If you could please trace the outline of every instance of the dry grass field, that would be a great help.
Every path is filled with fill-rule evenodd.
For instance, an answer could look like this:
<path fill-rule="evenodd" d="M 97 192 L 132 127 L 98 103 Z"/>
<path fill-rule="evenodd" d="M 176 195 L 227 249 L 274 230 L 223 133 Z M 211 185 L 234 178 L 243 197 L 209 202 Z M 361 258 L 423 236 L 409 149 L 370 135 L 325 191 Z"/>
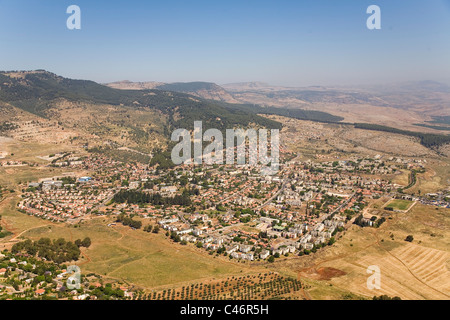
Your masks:
<path fill-rule="evenodd" d="M 448 158 L 446 159 L 429 161 L 426 172 L 417 174 L 417 183 L 413 187 L 406 190 L 407 193 L 413 193 L 418 194 L 419 192 L 423 195 L 427 193 L 434 193 L 443 189 L 450 188 L 450 159 Z"/>
<path fill-rule="evenodd" d="M 319 253 L 309 264 L 299 269 L 299 278 L 304 281 L 322 282 L 322 287 L 318 286 L 310 290 L 310 294 L 314 299 L 333 298 L 342 298 L 338 290 L 329 290 L 332 288 L 349 291 L 358 296 L 368 298 L 385 294 L 391 296 L 398 296 L 404 299 L 442 299 L 446 300 L 450 298 L 450 209 L 436 208 L 420 205 L 416 205 L 407 213 L 395 213 L 378 229 L 353 226 L 346 233 L 332 248 L 328 248 Z M 381 271 L 381 290 L 368 290 L 367 285 L 368 274 L 367 268 L 373 265 L 379 266 Z M 405 241 L 406 235 L 414 235 L 413 244 Z"/>
<path fill-rule="evenodd" d="M 19 213 L 15 209 L 16 199 L 10 198 L 0 203 L 0 210 L 2 214 L 2 226 L 14 234 L 0 241 L 0 248 L 9 248 L 13 243 L 27 238 L 36 240 L 42 237 L 47 237 L 52 239 L 63 238 L 70 240 L 83 239 L 90 236 L 93 245 L 88 249 L 83 250 L 82 259 L 74 263 L 81 267 L 84 273 L 93 272 L 106 277 L 120 280 L 142 288 L 152 288 L 193 281 L 197 282 L 218 279 L 233 275 L 241 275 L 265 270 L 265 269 L 210 256 L 206 253 L 192 246 L 181 246 L 170 241 L 162 234 L 152 234 L 122 226 L 107 226 L 114 219 L 103 217 L 99 217 L 84 221 L 79 225 L 74 226 L 54 223 Z"/>
<path fill-rule="evenodd" d="M 406 170 L 401 170 L 400 174 L 398 174 L 388 175 L 386 178 L 394 183 L 405 187 L 408 186 L 409 182 L 410 171 Z"/>
<path fill-rule="evenodd" d="M 338 157 L 343 158 L 358 154 L 363 155 L 373 155 L 380 154 L 388 156 L 419 157 L 423 157 L 437 159 L 437 153 L 421 145 L 418 139 L 397 134 L 382 132 L 358 129 L 348 126 L 333 124 L 325 124 L 302 120 L 293 119 L 277 116 L 266 116 L 269 118 L 283 123 L 285 127 L 281 132 L 281 143 L 296 152 L 298 152 L 305 158 L 314 158 L 318 153 L 324 161 Z"/>

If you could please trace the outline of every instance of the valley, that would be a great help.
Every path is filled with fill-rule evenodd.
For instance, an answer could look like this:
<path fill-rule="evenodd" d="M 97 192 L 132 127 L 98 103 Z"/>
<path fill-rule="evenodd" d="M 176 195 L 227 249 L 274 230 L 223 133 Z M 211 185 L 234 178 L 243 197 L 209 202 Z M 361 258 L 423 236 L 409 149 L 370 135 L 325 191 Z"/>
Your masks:
<path fill-rule="evenodd" d="M 92 274 L 81 291 L 59 293 L 64 281 L 36 284 L 32 275 L 15 284 L 19 290 L 8 284 L 0 285 L 0 297 L 58 297 L 64 299 L 86 299 L 87 295 L 102 298 L 107 285 L 117 289 L 108 296 L 115 298 L 162 300 L 167 299 L 369 299 L 382 295 L 404 299 L 449 299 L 449 230 L 450 163 L 445 131 L 409 125 L 432 120 L 417 117 L 416 109 L 390 107 L 372 97 L 359 98 L 356 105 L 351 97 L 313 91 L 295 113 L 291 104 L 277 98 L 277 107 L 267 96 L 274 88 L 247 85 L 246 92 L 240 91 L 246 85 L 226 86 L 231 97 L 202 92 L 205 85 L 175 86 L 117 83 L 110 88 L 89 82 L 80 82 L 41 72 L 2 74 L 0 152 L 0 226 L 8 232 L 0 241 L 0 248 L 5 255 L 0 264 L 16 269 L 11 277 L 23 275 L 17 261 L 39 259 L 25 252 L 11 252 L 13 246 L 24 241 L 91 239 L 90 247 L 79 247 L 80 259 L 64 263 L 78 265 L 84 274 Z M 258 173 L 261 166 L 189 165 L 174 166 L 170 159 L 170 132 L 177 127 L 193 128 L 193 120 L 203 120 L 207 128 L 280 128 L 281 170 L 274 176 L 265 177 Z M 426 134 L 427 144 L 419 136 L 361 128 L 354 124 L 365 121 Z M 378 264 L 382 277 L 381 288 L 374 291 L 367 288 L 367 267 Z M 339 106 L 326 107 L 315 99 L 340 99 Z M 272 108 L 245 104 L 255 103 L 264 99 Z M 35 284 L 30 292 L 26 279 Z M 356 110 L 369 101 L 366 109 Z M 207 86 L 208 90 L 220 90 L 214 86 Z"/>

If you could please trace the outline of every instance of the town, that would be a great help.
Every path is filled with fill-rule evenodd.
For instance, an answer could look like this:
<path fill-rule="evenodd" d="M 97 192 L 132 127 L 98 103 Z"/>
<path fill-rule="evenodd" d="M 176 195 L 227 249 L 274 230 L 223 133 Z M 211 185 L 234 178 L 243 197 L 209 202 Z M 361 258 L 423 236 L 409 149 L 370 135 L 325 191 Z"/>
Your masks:
<path fill-rule="evenodd" d="M 281 155 L 284 160 L 277 175 L 271 176 L 260 175 L 259 166 L 243 165 L 183 165 L 161 170 L 155 165 L 122 163 L 94 153 L 84 157 L 77 157 L 69 153 L 58 155 L 57 161 L 52 161 L 51 166 L 64 167 L 67 171 L 66 175 L 29 182 L 23 185 L 22 199 L 18 204 L 18 210 L 26 214 L 57 222 L 73 224 L 98 216 L 117 217 L 108 226 L 112 228 L 119 223 L 149 232 L 165 232 L 168 238 L 183 245 L 193 245 L 215 255 L 221 255 L 241 261 L 272 261 L 282 256 L 310 254 L 327 245 L 332 245 L 343 231 L 353 223 L 375 227 L 384 222 L 386 217 L 369 215 L 365 209 L 372 200 L 387 196 L 393 198 L 404 199 L 442 207 L 449 207 L 449 194 L 411 195 L 402 193 L 402 187 L 382 178 L 383 175 L 409 170 L 413 173 L 424 168 L 427 160 L 405 159 L 397 157 L 354 157 L 344 160 L 314 162 L 310 160 L 300 161 L 285 152 Z M 74 172 L 91 172 L 91 176 L 74 176 Z"/>

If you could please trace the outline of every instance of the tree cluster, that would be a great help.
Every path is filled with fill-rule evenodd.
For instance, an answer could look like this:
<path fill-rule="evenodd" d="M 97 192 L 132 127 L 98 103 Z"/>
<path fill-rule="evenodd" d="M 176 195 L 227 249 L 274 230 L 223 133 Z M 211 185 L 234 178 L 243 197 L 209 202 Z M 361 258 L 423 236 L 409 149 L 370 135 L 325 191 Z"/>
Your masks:
<path fill-rule="evenodd" d="M 11 252 L 15 254 L 22 253 L 35 257 L 44 258 L 48 261 L 52 261 L 58 264 L 68 261 L 74 261 L 78 260 L 81 253 L 78 245 L 70 241 L 67 241 L 62 238 L 51 240 L 48 238 L 42 238 L 37 241 L 27 240 L 17 243 L 12 246 Z M 82 241 L 78 239 L 76 242 L 88 244 L 86 239 Z M 89 244 L 90 246 L 90 239 Z"/>
<path fill-rule="evenodd" d="M 124 214 L 120 214 L 117 219 L 116 221 L 126 226 L 130 226 L 131 228 L 140 229 L 142 226 L 142 222 L 140 221 L 133 220 L 132 218 Z"/>
<path fill-rule="evenodd" d="M 159 205 L 170 206 L 172 205 L 189 206 L 192 204 L 190 197 L 187 193 L 183 193 L 183 195 L 176 195 L 173 197 L 163 197 L 158 193 L 152 194 L 140 191 L 132 190 L 122 190 L 114 196 L 113 201 L 117 203 L 124 203 L 126 202 L 132 204 L 146 204 Z"/>

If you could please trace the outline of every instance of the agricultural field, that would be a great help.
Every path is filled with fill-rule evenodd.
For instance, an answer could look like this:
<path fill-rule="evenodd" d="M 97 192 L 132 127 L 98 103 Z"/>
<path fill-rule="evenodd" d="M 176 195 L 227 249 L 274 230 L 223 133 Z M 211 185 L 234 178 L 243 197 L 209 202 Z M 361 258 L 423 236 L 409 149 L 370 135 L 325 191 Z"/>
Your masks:
<path fill-rule="evenodd" d="M 407 210 L 414 204 L 414 202 L 406 200 L 401 200 L 397 199 L 389 202 L 386 206 L 386 208 L 391 208 L 394 210 L 406 211 Z"/>
<path fill-rule="evenodd" d="M 314 287 L 308 291 L 313 299 L 341 299 L 345 296 L 352 298 L 345 293 L 339 293 L 340 290 L 349 291 L 354 295 L 367 299 L 374 296 L 387 295 L 392 297 L 397 296 L 403 299 L 450 299 L 450 221 L 449 209 L 435 208 L 417 204 L 407 213 L 395 213 L 378 229 L 352 226 L 336 244 L 313 257 L 310 263 L 299 269 L 299 279 L 306 284 L 315 283 Z M 366 283 L 369 276 L 367 268 L 374 265 L 379 266 L 381 273 L 381 289 L 369 290 Z M 412 243 L 405 241 L 407 235 L 411 235 L 415 238 Z"/>
<path fill-rule="evenodd" d="M 244 276 L 234 276 L 224 279 L 198 283 L 187 285 L 181 287 L 155 290 L 146 293 L 140 297 L 141 299 L 156 300 L 181 300 L 185 299 L 196 300 L 264 300 L 278 298 L 298 299 L 302 298 L 302 283 L 296 279 L 284 277 L 277 273 L 271 272 L 252 274 Z"/>

